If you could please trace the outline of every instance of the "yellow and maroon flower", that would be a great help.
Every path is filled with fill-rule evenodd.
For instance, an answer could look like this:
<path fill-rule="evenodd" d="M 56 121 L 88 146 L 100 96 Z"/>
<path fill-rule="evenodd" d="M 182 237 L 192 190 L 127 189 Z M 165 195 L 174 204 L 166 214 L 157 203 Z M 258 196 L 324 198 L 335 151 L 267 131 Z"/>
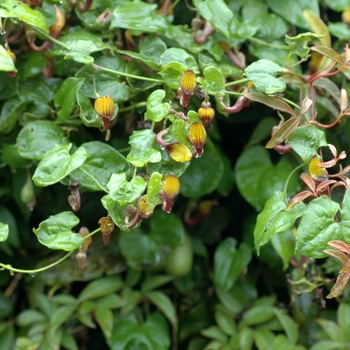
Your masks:
<path fill-rule="evenodd" d="M 170 158 L 177 162 L 183 163 L 188 162 L 192 159 L 192 154 L 189 148 L 185 145 L 179 142 L 173 142 L 175 143 L 170 143 L 165 145 L 165 148 Z"/>
<path fill-rule="evenodd" d="M 55 5 L 54 5 L 56 13 L 56 18 L 55 23 L 50 26 L 50 34 L 53 38 L 57 38 L 65 25 L 65 17 L 63 13 L 59 7 Z"/>
<path fill-rule="evenodd" d="M 174 198 L 179 194 L 180 190 L 180 182 L 177 176 L 176 176 L 172 174 L 167 174 L 169 175 L 166 175 L 164 180 L 162 189 L 160 193 L 160 196 L 163 203 L 162 208 L 162 210 L 167 212 L 170 213 L 172 209 Z"/>
<path fill-rule="evenodd" d="M 215 116 L 215 110 L 211 107 L 211 103 L 209 102 L 202 102 L 201 106 L 198 111 L 198 115 L 201 120 L 202 121 L 204 126 L 208 126 L 211 123 Z"/>
<path fill-rule="evenodd" d="M 114 223 L 110 216 L 106 216 L 108 217 L 101 217 L 99 221 L 97 222 L 99 223 L 102 234 L 103 242 L 105 246 L 109 245 L 110 240 L 110 236 L 112 232 L 114 229 Z"/>
<path fill-rule="evenodd" d="M 187 70 L 182 73 L 180 81 L 180 86 L 185 95 L 189 95 L 194 91 L 197 85 L 196 77 L 195 73 L 191 70 Z"/>
<path fill-rule="evenodd" d="M 206 131 L 203 125 L 199 122 L 193 122 L 190 126 L 188 131 L 187 138 L 191 144 L 193 148 L 195 158 L 200 157 L 203 153 L 203 148 L 206 142 L 206 135 L 207 137 Z"/>
<path fill-rule="evenodd" d="M 6 53 L 10 56 L 14 64 L 16 63 L 16 56 L 10 49 L 6 49 Z M 8 72 L 7 72 L 9 77 L 13 78 L 14 77 L 16 76 L 16 71 L 10 71 Z"/>
<path fill-rule="evenodd" d="M 99 116 L 110 119 L 112 117 L 115 110 L 115 104 L 111 97 L 107 95 L 103 97 L 99 97 L 95 100 L 94 107 L 95 110 Z"/>

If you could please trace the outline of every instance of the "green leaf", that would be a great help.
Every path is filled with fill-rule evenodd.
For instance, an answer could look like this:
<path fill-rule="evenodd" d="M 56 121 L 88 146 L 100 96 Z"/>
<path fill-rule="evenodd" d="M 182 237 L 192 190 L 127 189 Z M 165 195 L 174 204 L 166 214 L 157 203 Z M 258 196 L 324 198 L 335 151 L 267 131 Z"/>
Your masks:
<path fill-rule="evenodd" d="M 65 55 L 64 59 L 70 59 L 70 58 L 77 62 L 89 65 L 93 63 L 94 62 L 94 58 L 89 54 L 93 52 L 99 51 L 98 47 L 92 42 L 91 41 L 83 40 L 77 40 L 75 43 L 68 47 L 69 49 L 68 53 Z"/>
<path fill-rule="evenodd" d="M 121 289 L 124 285 L 124 283 L 120 277 L 121 276 L 106 276 L 108 277 L 103 277 L 95 280 L 89 283 L 83 290 L 79 295 L 78 299 L 80 303 L 87 300 L 93 299 L 113 293 Z"/>
<path fill-rule="evenodd" d="M 279 15 L 287 21 L 295 25 L 304 29 L 310 29 L 303 15 L 303 9 L 309 9 L 313 11 L 317 15 L 319 15 L 319 6 L 317 0 L 306 1 L 302 0 L 296 0 L 286 6 L 278 0 L 267 0 L 267 3 L 271 10 Z"/>
<path fill-rule="evenodd" d="M 348 343 L 350 340 L 350 339 L 349 335 L 347 331 L 349 329 L 350 325 L 350 313 L 349 315 L 350 309 L 350 305 L 349 301 L 343 301 L 339 306 L 337 312 L 337 316 L 338 322 L 343 331 L 346 336 Z"/>
<path fill-rule="evenodd" d="M 236 247 L 236 241 L 232 238 L 228 238 L 221 242 L 214 253 L 214 283 L 217 289 L 219 289 L 221 293 L 228 291 L 232 287 L 239 277 L 244 268 L 248 265 L 251 259 L 251 251 L 249 247 L 243 242 L 237 250 Z"/>
<path fill-rule="evenodd" d="M 152 291 L 145 294 L 145 297 L 149 299 L 167 318 L 172 325 L 175 331 L 177 331 L 178 327 L 176 312 L 175 308 L 171 300 L 167 295 L 160 291 Z"/>
<path fill-rule="evenodd" d="M 288 137 L 288 142 L 293 150 L 302 158 L 304 162 L 309 163 L 309 162 L 313 155 L 317 154 L 319 148 L 324 146 L 327 144 L 325 132 L 309 124 L 307 125 L 301 126 L 295 129 L 293 133 Z"/>
<path fill-rule="evenodd" d="M 64 323 L 70 319 L 70 317 L 76 309 L 78 305 L 66 305 L 60 307 L 55 310 L 51 317 L 50 322 L 50 327 L 57 329 Z"/>
<path fill-rule="evenodd" d="M 159 31 L 163 31 L 167 28 L 169 23 L 166 18 L 163 14 L 156 14 L 157 4 L 150 4 L 140 1 L 135 1 L 135 2 L 122 5 L 117 5 L 114 10 L 112 16 L 110 28 L 112 29 L 119 28 L 131 29 L 141 33 L 154 33 Z"/>
<path fill-rule="evenodd" d="M 152 130 L 148 129 L 138 130 L 133 132 L 129 139 L 129 144 L 133 147 L 127 157 L 127 160 L 132 164 L 137 167 L 142 167 L 148 163 L 155 163 L 160 162 L 161 158 L 161 154 L 157 148 L 158 148 L 156 141 L 156 134 Z"/>
<path fill-rule="evenodd" d="M 216 340 L 220 343 L 220 347 L 217 347 L 217 349 L 220 349 L 224 343 L 225 344 L 227 341 L 227 336 L 219 327 L 215 326 L 211 326 L 207 328 L 202 330 L 201 331 L 200 333 L 204 336 L 209 338 L 212 339 Z M 213 347 L 210 348 L 213 349 Z"/>
<path fill-rule="evenodd" d="M 295 321 L 288 315 L 282 310 L 275 307 L 273 310 L 274 313 L 281 324 L 287 336 L 290 343 L 292 344 L 296 344 L 299 338 L 299 333 L 297 325 Z"/>
<path fill-rule="evenodd" d="M 180 86 L 180 81 L 182 73 L 185 71 L 185 67 L 182 63 L 178 62 L 171 62 L 167 64 L 157 73 L 161 75 L 167 85 L 172 89 L 177 90 Z"/>
<path fill-rule="evenodd" d="M 313 345 L 310 349 L 311 350 L 336 350 L 344 348 L 345 344 L 341 342 L 329 340 L 321 340 Z"/>
<path fill-rule="evenodd" d="M 103 125 L 100 118 L 94 109 L 89 98 L 83 93 L 78 90 L 76 95 L 77 103 L 79 107 L 79 115 L 84 124 L 88 127 L 94 127 L 99 128 Z"/>
<path fill-rule="evenodd" d="M 276 78 L 276 74 L 283 72 L 283 68 L 277 64 L 269 60 L 265 59 L 261 59 L 255 62 L 254 62 L 244 69 L 248 79 L 251 80 L 258 91 L 268 94 L 273 94 L 278 92 L 282 92 L 286 89 L 286 85 L 282 78 Z"/>
<path fill-rule="evenodd" d="M 341 341 L 346 342 L 345 336 L 346 332 L 344 332 L 340 326 L 335 322 L 330 320 L 324 319 L 317 319 L 316 321 L 318 325 L 322 327 L 323 331 L 329 336 L 331 340 L 336 341 Z M 340 304 L 338 308 L 338 313 L 339 315 L 339 311 L 342 304 Z"/>
<path fill-rule="evenodd" d="M 64 137 L 63 130 L 58 125 L 53 122 L 46 120 L 40 120 L 36 121 L 30 122 L 24 126 L 18 135 L 17 140 L 17 145 L 19 154 L 24 158 L 29 159 L 33 159 L 40 160 L 44 157 L 45 153 L 53 148 L 56 144 L 61 145 L 69 143 L 66 137 Z"/>
<path fill-rule="evenodd" d="M 200 77 L 199 76 L 198 81 L 206 92 L 211 95 L 220 95 L 224 94 L 225 90 L 225 82 L 224 77 L 220 70 L 214 66 L 210 66 L 205 68 L 203 72 L 205 79 L 204 79 Z"/>
<path fill-rule="evenodd" d="M 278 145 L 282 143 L 292 134 L 299 124 L 299 118 L 291 118 L 286 121 L 279 127 L 278 131 L 273 134 L 271 138 L 266 145 L 265 148 L 270 149 L 271 149 Z"/>
<path fill-rule="evenodd" d="M 8 326 L 4 331 L 0 333 L 0 342 L 2 346 L 3 350 L 12 350 L 14 345 L 18 338 L 16 338 L 15 330 L 13 326 Z"/>
<path fill-rule="evenodd" d="M 144 115 L 145 120 L 150 120 L 153 122 L 159 122 L 166 118 L 167 117 L 169 113 L 171 108 L 169 103 L 162 103 L 163 100 L 166 94 L 164 90 L 159 89 L 152 92 L 149 96 L 147 100 L 147 107 L 146 111 L 145 116 Z"/>
<path fill-rule="evenodd" d="M 339 104 L 340 100 L 340 90 L 338 86 L 333 82 L 327 78 L 322 78 L 322 77 L 314 81 L 313 85 L 320 88 L 325 89 Z"/>
<path fill-rule="evenodd" d="M 235 180 L 239 191 L 246 201 L 254 207 L 257 211 L 261 211 L 265 201 L 266 200 L 260 197 L 260 190 L 259 186 L 260 180 L 264 173 L 269 169 L 273 167 L 268 151 L 261 146 L 255 146 L 242 152 L 236 163 L 235 170 Z"/>
<path fill-rule="evenodd" d="M 150 236 L 158 245 L 163 247 L 167 246 L 173 249 L 180 245 L 184 243 L 185 237 L 185 231 L 184 227 L 182 223 L 175 214 L 171 213 L 167 213 L 163 211 L 159 210 L 155 210 L 153 214 L 150 219 L 150 225 L 151 231 Z"/>
<path fill-rule="evenodd" d="M 70 116 L 72 110 L 76 103 L 76 93 L 82 85 L 85 79 L 70 77 L 64 81 L 54 98 L 54 105 L 56 109 L 58 109 L 57 117 L 61 120 L 67 120 Z"/>
<path fill-rule="evenodd" d="M 156 276 L 152 276 L 146 277 L 146 278 L 143 282 L 141 288 L 142 293 L 146 293 L 151 291 L 168 283 L 172 280 L 173 280 L 173 277 L 168 275 L 154 275 Z"/>
<path fill-rule="evenodd" d="M 274 307 L 273 306 L 265 305 L 255 305 L 251 307 L 243 314 L 242 321 L 242 325 L 246 326 L 253 325 L 257 325 L 265 322 L 270 320 L 275 317 L 274 311 Z"/>
<path fill-rule="evenodd" d="M 346 190 L 343 200 L 341 210 L 341 227 L 343 236 L 346 243 L 349 244 L 350 242 L 350 191 Z"/>
<path fill-rule="evenodd" d="M 298 233 L 296 237 L 296 252 L 302 255 L 317 258 L 321 258 L 326 256 L 323 251 L 328 248 L 327 243 L 331 240 L 343 240 L 343 235 L 339 224 L 333 220 L 339 209 L 339 204 L 333 201 L 327 196 L 324 195 L 311 201 L 306 208 L 301 219 L 298 229 Z"/>
<path fill-rule="evenodd" d="M 102 306 L 102 305 L 97 304 L 95 309 L 94 312 L 96 319 L 96 320 L 103 332 L 106 338 L 110 339 L 112 335 L 113 321 L 113 315 L 112 311 L 107 308 Z"/>
<path fill-rule="evenodd" d="M 347 0 L 325 0 L 325 4 L 330 8 L 337 12 L 341 12 L 346 10 L 349 6 Z"/>
<path fill-rule="evenodd" d="M 295 238 L 293 233 L 291 229 L 281 233 L 275 234 L 271 237 L 271 243 L 273 247 L 276 252 L 281 258 L 283 262 L 283 270 L 285 270 L 289 267 L 290 259 L 294 256 L 295 246 Z"/>
<path fill-rule="evenodd" d="M 147 183 L 141 176 L 137 176 L 133 177 L 130 181 L 126 181 L 126 173 L 117 174 L 113 173 L 107 185 L 107 187 L 110 192 L 110 195 L 113 200 L 118 202 L 121 205 L 130 204 L 136 201 L 142 195 L 146 188 Z"/>
<path fill-rule="evenodd" d="M 20 327 L 24 327 L 32 325 L 36 323 L 38 323 L 45 320 L 45 316 L 40 312 L 36 310 L 32 309 L 28 309 L 23 311 L 17 316 L 16 322 Z"/>
<path fill-rule="evenodd" d="M 151 176 L 148 181 L 147 188 L 147 198 L 149 205 L 149 206 L 154 207 L 162 203 L 161 199 L 160 198 L 160 192 L 163 186 L 162 178 L 163 178 L 162 174 L 161 174 L 157 172 L 153 172 Z"/>
<path fill-rule="evenodd" d="M 184 49 L 178 48 L 173 47 L 168 49 L 162 54 L 160 59 L 160 63 L 162 66 L 166 66 L 168 64 L 173 62 L 177 62 L 183 65 L 184 66 L 186 70 L 189 69 L 193 71 L 198 75 L 199 71 L 198 65 L 194 57 L 186 52 Z"/>
<path fill-rule="evenodd" d="M 277 233 L 284 232 L 292 228 L 297 218 L 304 214 L 305 204 L 301 202 L 294 206 L 289 211 L 285 211 L 287 204 L 287 195 L 281 191 L 277 191 L 266 201 L 264 208 L 257 218 L 257 222 L 254 231 L 254 242 L 258 253 L 261 246 L 265 244 Z"/>
<path fill-rule="evenodd" d="M 26 108 L 31 102 L 30 100 L 20 101 L 18 97 L 6 100 L 3 105 L 1 110 L 0 119 L 0 131 L 6 134 L 10 133 L 15 126 L 19 118 L 26 109 Z"/>
<path fill-rule="evenodd" d="M 301 33 L 296 36 L 292 37 L 291 37 L 286 34 L 285 37 L 285 42 L 290 46 L 290 50 L 301 58 L 305 60 L 309 57 L 310 48 L 309 48 L 308 44 L 312 41 L 319 38 L 323 37 L 323 35 L 319 35 L 314 33 L 308 32 L 304 33 Z"/>
<path fill-rule="evenodd" d="M 230 29 L 231 22 L 233 18 L 233 14 L 226 4 L 223 0 L 218 0 L 214 2 L 199 0 L 194 0 L 193 3 L 198 10 L 201 16 L 211 23 L 211 24 L 215 29 L 223 34 L 227 37 L 229 37 Z"/>
<path fill-rule="evenodd" d="M 215 319 L 217 324 L 221 330 L 231 337 L 237 334 L 237 328 L 232 316 L 229 315 L 227 311 L 222 305 L 218 305 L 215 310 Z"/>
<path fill-rule="evenodd" d="M 224 172 L 224 165 L 219 153 L 214 143 L 208 138 L 204 149 L 204 153 L 202 157 L 192 160 L 185 173 L 180 177 L 181 189 L 181 194 L 186 197 L 195 199 L 214 191 L 219 185 Z"/>
<path fill-rule="evenodd" d="M 68 350 L 79 350 L 77 342 L 74 337 L 74 336 L 69 333 L 65 330 L 63 330 L 62 338 L 61 342 L 62 346 L 66 348 Z"/>
<path fill-rule="evenodd" d="M 0 71 L 11 72 L 17 72 L 17 70 L 11 57 L 6 51 L 4 47 L 1 44 L 0 47 Z M 0 13 L 1 16 L 1 12 Z"/>
<path fill-rule="evenodd" d="M 9 228 L 8 224 L 7 224 L 0 222 L 0 242 L 3 242 L 7 240 L 9 232 Z"/>
<path fill-rule="evenodd" d="M 33 231 L 36 235 L 40 243 L 51 249 L 60 249 L 70 251 L 77 249 L 81 246 L 83 241 L 80 235 L 72 232 L 71 229 L 79 223 L 79 219 L 71 212 L 62 212 L 56 215 L 52 215 L 46 220 L 42 221 L 37 229 L 33 228 Z"/>
<path fill-rule="evenodd" d="M 322 45 L 328 47 L 332 46 L 331 45 L 331 39 L 327 26 L 322 20 L 320 17 L 319 13 L 310 9 L 305 9 L 304 11 L 303 9 L 303 14 L 306 20 L 310 26 L 313 32 L 322 36 L 319 40 L 321 44 Z"/>
<path fill-rule="evenodd" d="M 130 175 L 130 165 L 126 160 L 124 156 L 108 144 L 97 141 L 90 141 L 82 144 L 80 148 L 85 149 L 88 155 L 83 165 L 71 174 L 70 179 L 71 182 L 78 181 L 82 184 L 80 185 L 92 191 L 101 191 L 103 187 L 105 189 L 110 178 L 113 173 L 126 173 L 126 177 Z"/>
<path fill-rule="evenodd" d="M 119 307 L 124 306 L 125 303 L 121 297 L 117 294 L 108 294 L 97 299 L 96 304 L 98 306 L 110 309 L 121 308 Z"/>
<path fill-rule="evenodd" d="M 51 150 L 47 152 L 43 158 L 39 163 L 34 173 L 32 178 L 36 186 L 46 186 L 51 185 L 58 182 L 68 175 L 73 171 L 83 165 L 88 156 L 87 151 L 82 147 L 78 148 L 72 155 L 68 154 L 73 144 L 70 143 L 65 145 L 57 145 Z"/>
<path fill-rule="evenodd" d="M 32 8 L 27 4 L 20 1 L 8 0 L 2 0 L 1 6 L 6 9 L 0 9 L 0 17 L 9 18 L 14 18 L 24 22 L 29 25 L 40 29 L 46 33 L 50 32 L 49 31 L 48 25 L 45 20 L 41 12 L 37 10 Z"/>

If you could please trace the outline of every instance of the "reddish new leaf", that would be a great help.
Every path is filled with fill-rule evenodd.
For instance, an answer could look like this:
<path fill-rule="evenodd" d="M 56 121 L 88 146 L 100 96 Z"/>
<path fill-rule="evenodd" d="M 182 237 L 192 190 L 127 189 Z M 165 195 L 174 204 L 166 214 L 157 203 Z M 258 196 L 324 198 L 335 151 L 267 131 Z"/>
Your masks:
<path fill-rule="evenodd" d="M 293 206 L 311 196 L 316 197 L 315 194 L 309 191 L 302 191 L 293 197 L 288 203 L 286 207 L 286 211 L 290 210 Z"/>
<path fill-rule="evenodd" d="M 288 137 L 297 127 L 299 123 L 299 118 L 296 117 L 294 118 L 289 119 L 283 123 L 275 134 L 273 134 L 271 138 L 266 145 L 265 148 L 271 149 L 285 141 Z"/>

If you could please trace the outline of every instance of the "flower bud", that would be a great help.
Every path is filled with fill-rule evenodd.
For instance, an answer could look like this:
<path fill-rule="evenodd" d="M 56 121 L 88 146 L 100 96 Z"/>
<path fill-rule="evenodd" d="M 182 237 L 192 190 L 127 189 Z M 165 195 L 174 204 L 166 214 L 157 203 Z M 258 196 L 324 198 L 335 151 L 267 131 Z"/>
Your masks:
<path fill-rule="evenodd" d="M 76 259 L 78 262 L 79 269 L 82 270 L 84 269 L 85 261 L 86 261 L 86 257 L 87 257 L 85 252 L 79 251 L 76 255 Z"/>
<path fill-rule="evenodd" d="M 195 89 L 197 84 L 196 80 L 196 76 L 194 72 L 191 70 L 187 70 L 183 72 L 180 81 L 180 86 L 185 95 L 190 95 Z"/>
<path fill-rule="evenodd" d="M 309 171 L 310 175 L 315 181 L 320 182 L 327 180 L 328 180 L 328 173 L 326 169 L 320 165 L 321 162 L 317 155 L 314 155 L 311 159 L 309 165 Z"/>
<path fill-rule="evenodd" d="M 16 56 L 10 49 L 6 49 L 6 53 L 10 56 L 14 64 L 15 62 L 16 64 Z M 11 71 L 7 72 L 8 76 L 12 78 L 16 76 L 16 71 Z"/>
<path fill-rule="evenodd" d="M 203 148 L 206 142 L 206 131 L 202 124 L 199 122 L 193 122 L 190 126 L 188 131 L 187 138 L 193 147 L 195 152 L 194 155 L 196 158 L 201 156 L 203 153 Z"/>
<path fill-rule="evenodd" d="M 180 182 L 177 176 L 176 176 L 172 174 L 167 174 L 169 175 L 166 175 L 164 180 L 162 189 L 160 193 L 160 196 L 163 203 L 162 208 L 162 210 L 169 213 L 172 209 L 174 198 L 179 194 L 180 190 Z"/>
<path fill-rule="evenodd" d="M 142 218 L 146 218 L 150 217 L 153 213 L 154 209 L 154 206 L 149 205 L 148 199 L 148 195 L 146 194 L 141 197 L 138 203 L 138 212 L 141 217 Z"/>
<path fill-rule="evenodd" d="M 97 98 L 94 103 L 94 108 L 97 114 L 102 117 L 110 119 L 113 115 L 115 110 L 115 104 L 114 102 L 109 95 L 106 96 Z"/>
<path fill-rule="evenodd" d="M 82 250 L 85 254 L 87 251 L 89 246 L 92 242 L 92 238 L 91 237 L 87 237 L 89 238 L 84 239 L 82 247 Z M 85 227 L 81 227 L 79 231 L 79 235 L 84 238 L 90 234 L 89 230 Z"/>
<path fill-rule="evenodd" d="M 209 102 L 202 102 L 201 106 L 198 111 L 198 115 L 201 120 L 202 121 L 204 126 L 208 126 L 211 123 L 215 116 L 215 111 L 212 107 L 211 109 L 211 103 Z"/>
<path fill-rule="evenodd" d="M 105 246 L 109 245 L 110 241 L 110 237 L 111 233 L 114 229 L 114 223 L 112 219 L 108 216 L 106 217 L 102 217 L 98 222 L 99 226 L 100 224 L 100 230 L 101 228 L 103 242 Z"/>
<path fill-rule="evenodd" d="M 190 161 L 192 158 L 192 154 L 189 148 L 183 144 L 179 142 L 175 142 L 166 145 L 165 148 L 170 158 L 177 162 L 184 163 Z"/>
<path fill-rule="evenodd" d="M 57 38 L 65 25 L 65 17 L 63 13 L 59 7 L 55 5 L 54 5 L 56 13 L 56 20 L 54 24 L 50 26 L 50 34 L 53 38 Z"/>

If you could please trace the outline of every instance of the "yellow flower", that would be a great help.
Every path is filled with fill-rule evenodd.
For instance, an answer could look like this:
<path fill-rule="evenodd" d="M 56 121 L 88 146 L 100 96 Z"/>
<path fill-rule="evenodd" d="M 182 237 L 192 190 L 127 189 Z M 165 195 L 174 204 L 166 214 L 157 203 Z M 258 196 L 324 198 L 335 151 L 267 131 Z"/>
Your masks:
<path fill-rule="evenodd" d="M 206 131 L 202 124 L 199 122 L 193 122 L 190 126 L 188 132 L 187 137 L 190 143 L 197 149 L 202 149 L 204 146 L 206 142 L 206 135 L 207 137 Z"/>
<path fill-rule="evenodd" d="M 326 169 L 324 167 L 320 166 L 321 161 L 317 155 L 314 155 L 311 159 L 309 165 L 309 173 L 310 175 L 315 181 L 320 182 L 327 180 L 328 180 L 328 173 Z"/>
<path fill-rule="evenodd" d="M 180 190 L 180 182 L 177 176 L 176 176 L 172 174 L 169 174 L 165 176 L 165 177 L 162 189 L 167 198 L 173 198 L 177 196 L 179 194 Z"/>
<path fill-rule="evenodd" d="M 215 116 L 215 111 L 212 107 L 211 109 L 211 104 L 208 102 L 202 102 L 201 106 L 198 111 L 198 115 L 201 120 L 202 121 L 204 126 L 208 126 L 211 123 Z"/>
<path fill-rule="evenodd" d="M 197 83 L 196 81 L 196 77 L 195 73 L 191 70 L 187 70 L 183 72 L 180 81 L 180 86 L 185 95 L 189 95 L 193 92 L 196 87 Z"/>
<path fill-rule="evenodd" d="M 103 97 L 99 97 L 95 100 L 94 107 L 95 110 L 101 117 L 108 118 L 108 119 L 112 117 L 115 109 L 115 104 L 114 102 L 109 95 Z"/>
<path fill-rule="evenodd" d="M 55 5 L 54 5 L 56 13 L 56 19 L 54 24 L 50 26 L 50 34 L 53 38 L 57 38 L 65 25 L 65 17 L 63 13 L 59 7 Z"/>
<path fill-rule="evenodd" d="M 140 199 L 138 203 L 138 213 L 141 218 L 147 218 L 152 215 L 152 214 L 154 210 L 154 206 L 149 205 L 148 200 L 148 196 L 149 195 L 145 194 Z"/>
<path fill-rule="evenodd" d="M 190 161 L 192 158 L 192 154 L 189 148 L 183 144 L 179 142 L 175 142 L 166 145 L 165 148 L 170 158 L 177 162 L 184 163 Z"/>

